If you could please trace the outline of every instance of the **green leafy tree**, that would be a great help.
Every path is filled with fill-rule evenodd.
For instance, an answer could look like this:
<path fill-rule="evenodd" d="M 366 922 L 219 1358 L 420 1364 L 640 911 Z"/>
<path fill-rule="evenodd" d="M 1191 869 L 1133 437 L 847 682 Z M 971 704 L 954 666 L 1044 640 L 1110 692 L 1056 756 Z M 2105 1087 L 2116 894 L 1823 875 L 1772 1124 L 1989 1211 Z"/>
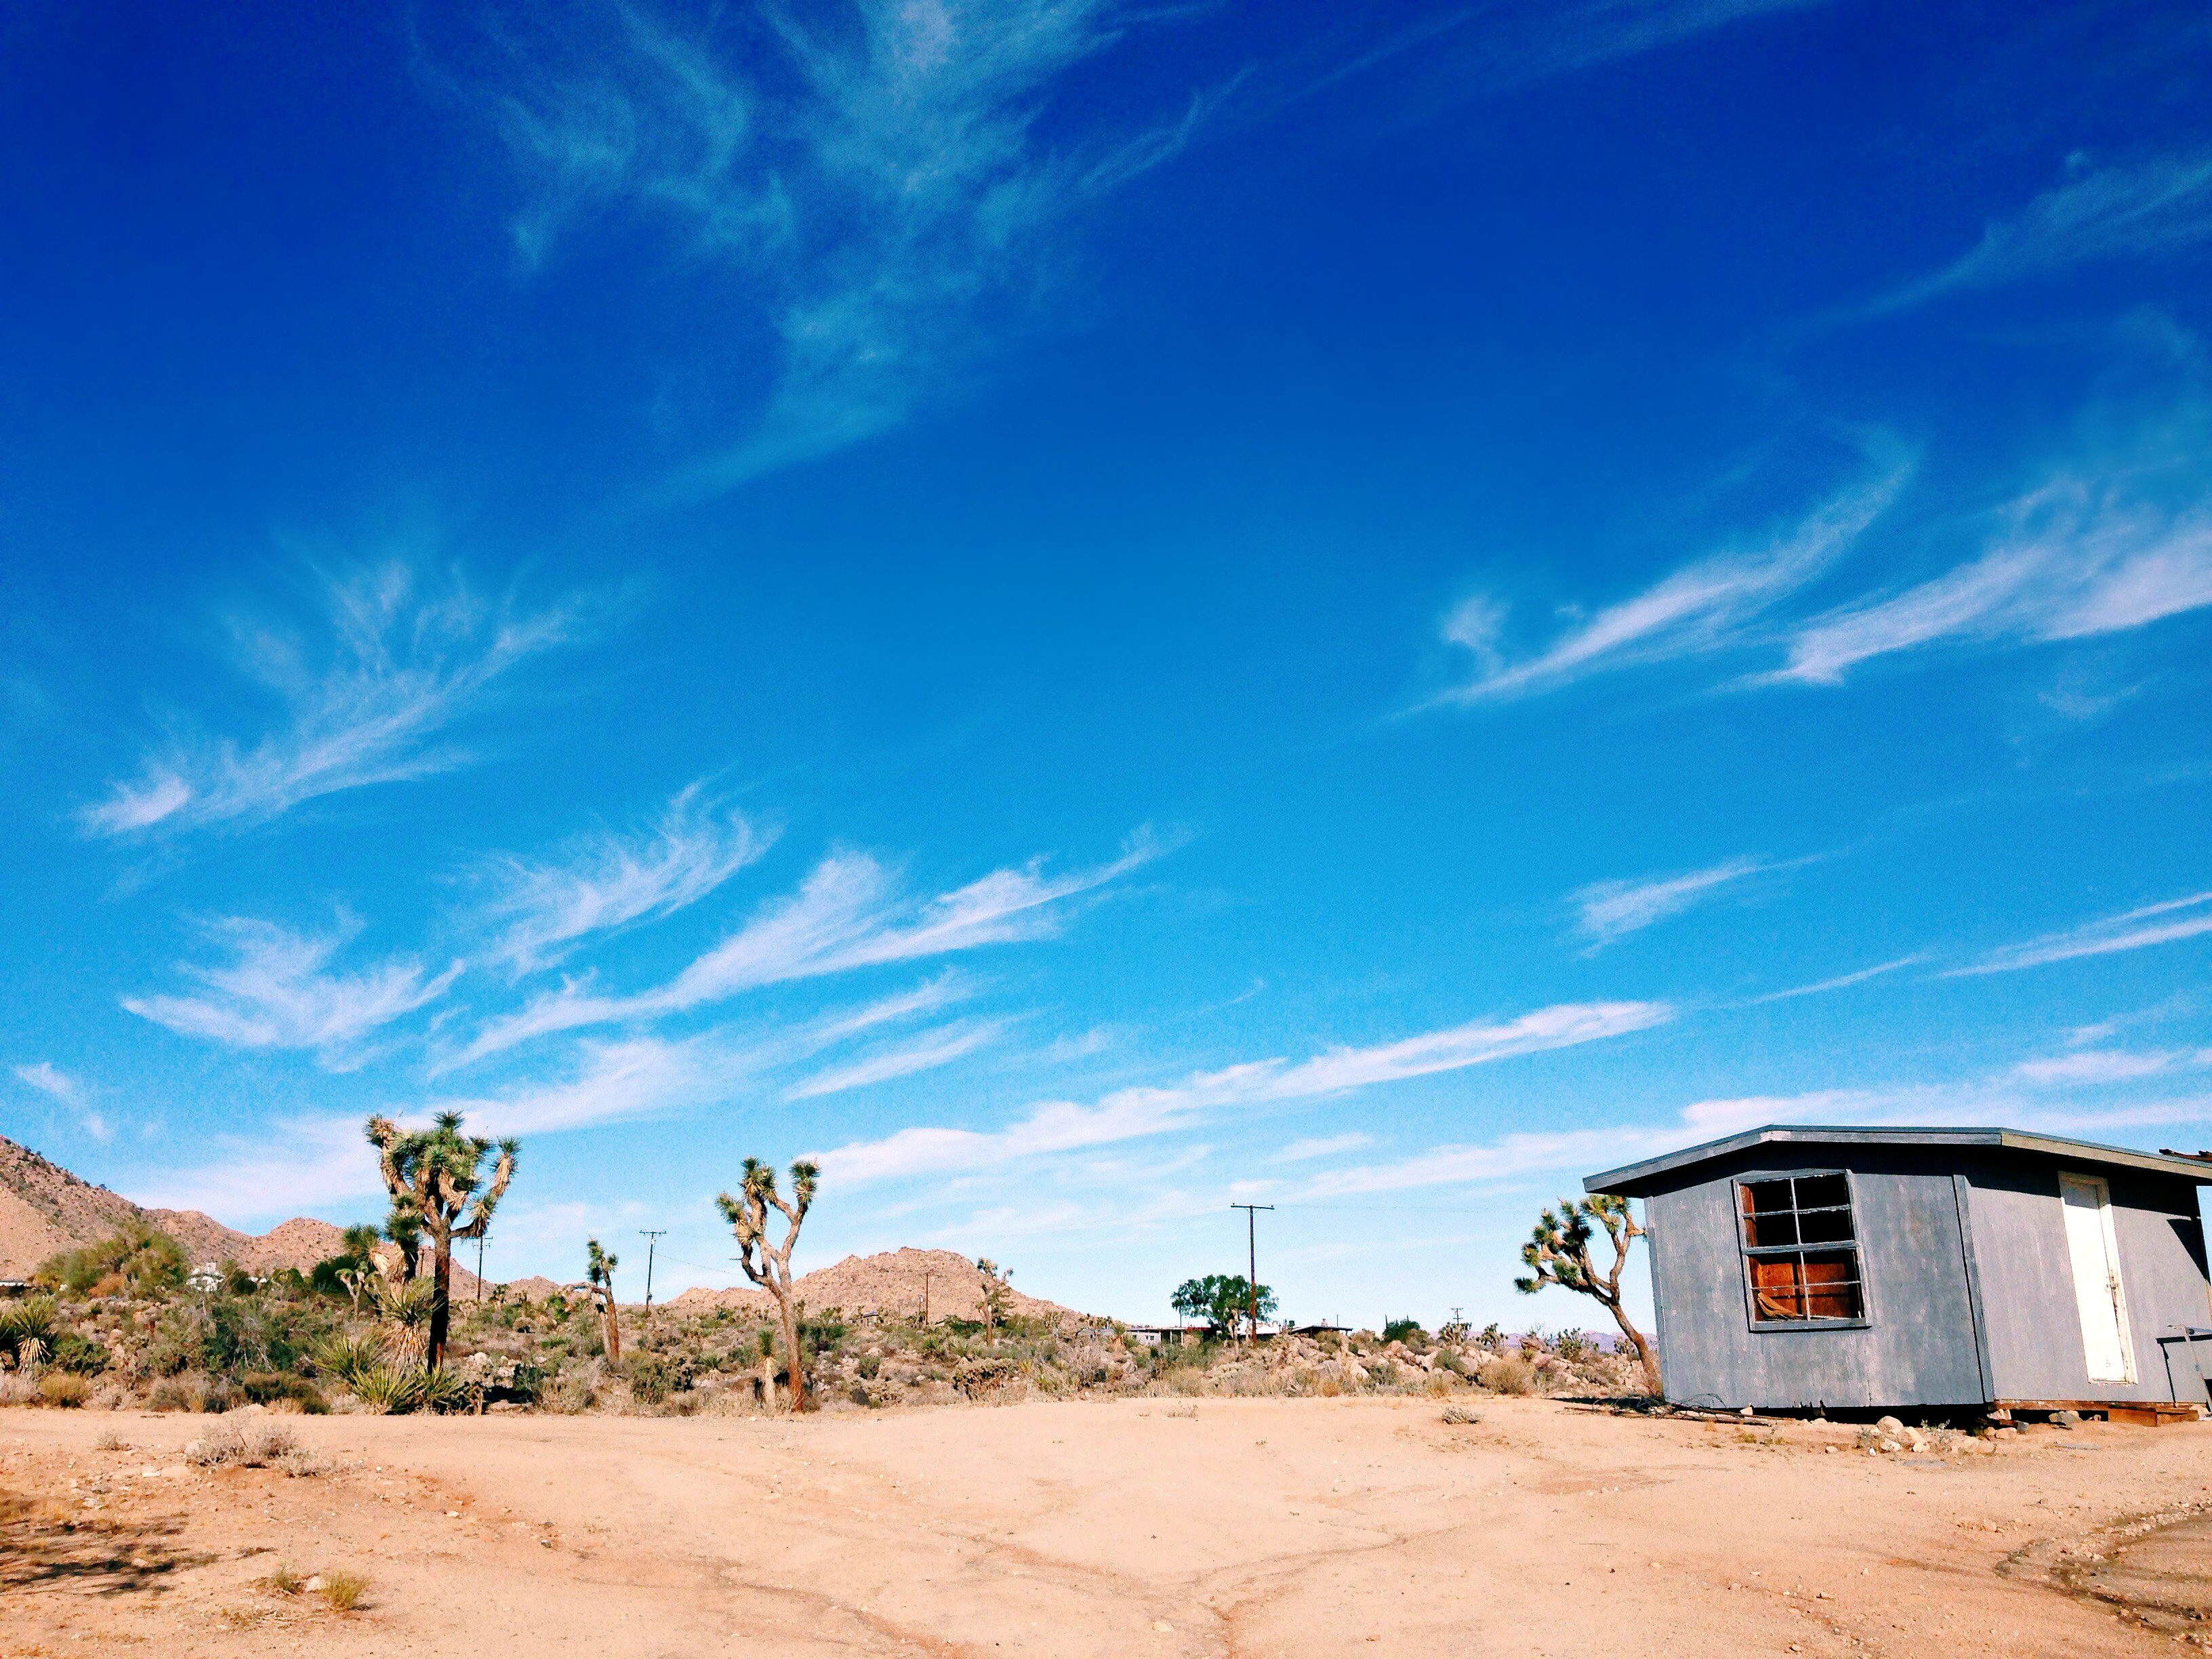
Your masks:
<path fill-rule="evenodd" d="M 719 1194 L 717 1203 L 740 1246 L 740 1264 L 750 1280 L 769 1291 L 777 1303 L 787 1363 L 791 1409 L 802 1412 L 814 1408 L 804 1371 L 790 1256 L 817 1191 L 820 1170 L 814 1164 L 802 1160 L 791 1164 L 792 1197 L 788 1201 L 778 1193 L 774 1167 L 756 1158 L 745 1158 L 738 1194 Z M 771 1246 L 767 1238 L 771 1208 L 787 1223 L 781 1245 Z"/>
<path fill-rule="evenodd" d="M 367 1139 L 380 1151 L 381 1175 L 392 1200 L 391 1235 L 406 1249 L 402 1235 L 413 1232 L 430 1248 L 436 1298 L 428 1332 L 426 1365 L 434 1370 L 442 1364 L 449 1330 L 452 1247 L 456 1241 L 477 1239 L 488 1231 L 494 1211 L 512 1178 L 520 1146 L 512 1138 L 497 1142 L 463 1133 L 461 1113 L 449 1111 L 438 1114 L 428 1130 L 404 1132 L 391 1119 L 372 1115 L 366 1126 Z M 497 1155 L 488 1176 L 483 1165 L 495 1151 Z M 410 1264 L 419 1261 L 418 1253 L 410 1252 Z"/>
<path fill-rule="evenodd" d="M 1656 1397 L 1662 1392 L 1656 1348 L 1629 1319 L 1622 1307 L 1620 1282 L 1632 1243 L 1645 1231 L 1635 1220 L 1629 1200 L 1601 1193 L 1584 1200 L 1562 1199 L 1556 1210 L 1545 1209 L 1520 1255 L 1529 1273 L 1515 1279 L 1516 1291 L 1531 1295 L 1547 1285 L 1557 1285 L 1589 1297 L 1605 1307 L 1642 1362 L 1648 1392 Z M 1613 1250 L 1609 1272 L 1600 1274 L 1592 1261 L 1591 1249 L 1598 1229 L 1601 1226 Z"/>
<path fill-rule="evenodd" d="M 1186 1280 L 1172 1294 L 1170 1305 L 1180 1316 L 1207 1324 L 1212 1334 L 1218 1337 L 1231 1334 L 1238 1322 L 1251 1317 L 1271 1319 L 1277 1311 L 1277 1298 L 1271 1287 L 1261 1285 L 1255 1288 L 1244 1275 L 1207 1275 Z"/>

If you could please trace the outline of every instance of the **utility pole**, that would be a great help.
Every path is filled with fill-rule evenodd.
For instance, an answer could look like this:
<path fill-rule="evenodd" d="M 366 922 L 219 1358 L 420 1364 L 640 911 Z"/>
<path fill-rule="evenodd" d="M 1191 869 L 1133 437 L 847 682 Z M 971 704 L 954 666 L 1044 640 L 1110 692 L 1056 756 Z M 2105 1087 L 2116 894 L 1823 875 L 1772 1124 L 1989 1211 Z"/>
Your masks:
<path fill-rule="evenodd" d="M 645 1307 L 649 1312 L 652 1304 L 652 1275 L 653 1257 L 659 1237 L 665 1235 L 666 1230 L 638 1230 L 641 1235 L 648 1237 L 648 1255 L 647 1274 L 645 1297 Z"/>
<path fill-rule="evenodd" d="M 479 1233 L 477 1239 L 479 1248 L 477 1273 L 477 1302 L 481 1304 L 483 1298 L 483 1279 L 484 1250 L 489 1237 L 488 1233 Z"/>
<path fill-rule="evenodd" d="M 922 1305 L 922 1326 L 926 1328 L 929 1322 L 929 1292 L 932 1273 L 930 1270 L 925 1270 L 924 1281 L 924 1293 Z"/>
<path fill-rule="evenodd" d="M 1256 1342 L 1257 1306 L 1256 1251 L 1256 1212 L 1261 1210 L 1273 1211 L 1276 1206 L 1232 1204 L 1230 1208 L 1244 1210 L 1248 1214 L 1248 1235 L 1249 1269 L 1248 1285 L 1249 1304 L 1249 1339 Z"/>

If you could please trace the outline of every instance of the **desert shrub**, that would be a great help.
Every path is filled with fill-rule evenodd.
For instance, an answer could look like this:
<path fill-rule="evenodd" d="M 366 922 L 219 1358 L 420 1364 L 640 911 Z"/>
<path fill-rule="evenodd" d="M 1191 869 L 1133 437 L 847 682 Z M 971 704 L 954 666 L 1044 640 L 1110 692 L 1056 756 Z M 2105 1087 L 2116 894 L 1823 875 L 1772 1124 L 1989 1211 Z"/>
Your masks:
<path fill-rule="evenodd" d="M 673 1394 L 691 1389 L 695 1381 L 695 1369 L 688 1358 L 661 1352 L 638 1352 L 624 1362 L 623 1369 L 635 1398 L 646 1404 L 659 1404 Z"/>
<path fill-rule="evenodd" d="M 999 1391 L 1015 1380 L 1018 1374 L 1016 1366 L 1008 1359 L 995 1358 L 963 1359 L 955 1368 L 953 1380 L 957 1387 L 971 1400 L 983 1399 Z"/>
<path fill-rule="evenodd" d="M 1536 1374 L 1533 1365 L 1525 1360 L 1501 1356 L 1486 1360 L 1479 1369 L 1476 1378 L 1482 1387 L 1493 1393 L 1504 1395 L 1528 1395 L 1535 1392 Z"/>
<path fill-rule="evenodd" d="M 311 1381 L 291 1372 L 250 1372 L 239 1378 L 240 1390 L 250 1402 L 270 1406 L 287 1401 L 295 1402 L 305 1412 L 319 1414 L 328 1410 L 321 1394 Z"/>
<path fill-rule="evenodd" d="M 871 1353 L 861 1355 L 857 1364 L 858 1374 L 863 1378 L 873 1378 L 879 1373 L 883 1361 L 879 1355 Z"/>
<path fill-rule="evenodd" d="M 40 1378 L 37 1385 L 38 1396 L 43 1404 L 54 1407 L 72 1408 L 82 1406 L 91 1392 L 91 1386 L 82 1376 L 63 1370 L 51 1370 Z"/>
<path fill-rule="evenodd" d="M 113 1428 L 102 1429 L 93 1444 L 95 1450 L 111 1452 L 131 1450 L 131 1443 Z"/>
<path fill-rule="evenodd" d="M 33 1272 L 34 1281 L 78 1297 L 120 1295 L 146 1297 L 183 1285 L 187 1269 L 182 1249 L 172 1237 L 149 1227 L 133 1226 L 101 1241 L 50 1257 Z"/>
<path fill-rule="evenodd" d="M 341 1571 L 322 1574 L 319 1590 L 325 1601 L 333 1610 L 343 1613 L 356 1610 L 368 1586 L 368 1580 L 361 1574 Z"/>
<path fill-rule="evenodd" d="M 13 1372 L 0 1372 L 0 1407 L 26 1406 L 33 1403 L 38 1400 L 37 1380 L 16 1370 Z"/>
<path fill-rule="evenodd" d="M 112 1358 L 104 1345 L 88 1339 L 76 1331 L 67 1330 L 54 1338 L 48 1363 L 58 1368 L 87 1377 L 97 1376 L 107 1370 Z"/>
<path fill-rule="evenodd" d="M 171 1376 L 158 1381 L 149 1391 L 146 1402 L 149 1409 L 156 1412 L 199 1412 L 204 1394 L 204 1384 L 185 1377 Z"/>
<path fill-rule="evenodd" d="M 291 1431 L 279 1425 L 265 1423 L 246 1427 L 228 1423 L 213 1429 L 188 1443 L 183 1450 L 187 1462 L 202 1468 L 232 1466 L 252 1468 L 272 1467 L 284 1457 L 300 1450 Z"/>
<path fill-rule="evenodd" d="M 483 1384 L 449 1366 L 441 1366 L 419 1374 L 422 1380 L 422 1405 L 436 1413 L 458 1413 L 475 1410 L 483 1398 Z"/>

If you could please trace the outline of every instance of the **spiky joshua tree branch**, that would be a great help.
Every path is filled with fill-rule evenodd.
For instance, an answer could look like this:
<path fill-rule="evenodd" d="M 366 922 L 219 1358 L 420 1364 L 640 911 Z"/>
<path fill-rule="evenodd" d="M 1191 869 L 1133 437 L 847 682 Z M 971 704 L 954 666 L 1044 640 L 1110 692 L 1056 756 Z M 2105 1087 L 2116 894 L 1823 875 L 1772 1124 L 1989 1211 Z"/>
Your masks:
<path fill-rule="evenodd" d="M 1557 1285 L 1590 1297 L 1604 1306 L 1636 1351 L 1643 1365 L 1648 1392 L 1656 1397 L 1662 1392 L 1656 1353 L 1650 1341 L 1631 1322 L 1621 1304 L 1620 1280 L 1633 1241 L 1646 1231 L 1637 1222 L 1627 1199 L 1600 1193 L 1585 1200 L 1562 1199 L 1556 1210 L 1545 1209 L 1520 1255 L 1529 1273 L 1515 1279 L 1516 1290 L 1531 1295 L 1547 1285 Z M 1590 1257 L 1596 1229 L 1601 1225 L 1613 1249 L 1610 1270 L 1601 1275 Z"/>
<path fill-rule="evenodd" d="M 748 1157 L 744 1161 L 738 1194 L 722 1193 L 716 1200 L 740 1246 L 740 1264 L 750 1281 L 769 1291 L 777 1302 L 787 1364 L 792 1410 L 810 1411 L 814 1404 L 805 1378 L 799 1336 L 799 1307 L 794 1296 L 789 1259 L 817 1189 L 818 1166 L 804 1159 L 791 1164 L 792 1197 L 787 1201 L 778 1193 L 775 1168 L 758 1159 Z M 768 1240 L 770 1209 L 781 1214 L 787 1224 L 781 1246 L 772 1246 Z"/>
<path fill-rule="evenodd" d="M 416 1232 L 431 1248 L 436 1298 L 428 1331 L 426 1363 L 434 1369 L 443 1362 L 449 1327 L 452 1247 L 456 1241 L 476 1239 L 488 1231 L 493 1212 L 512 1179 L 520 1146 L 512 1138 L 497 1142 L 463 1133 L 460 1113 L 440 1112 L 428 1130 L 404 1131 L 388 1117 L 371 1116 L 365 1126 L 366 1137 L 380 1153 L 380 1171 L 392 1204 L 388 1231 L 396 1240 Z M 482 1165 L 496 1149 L 497 1157 L 487 1181 Z"/>

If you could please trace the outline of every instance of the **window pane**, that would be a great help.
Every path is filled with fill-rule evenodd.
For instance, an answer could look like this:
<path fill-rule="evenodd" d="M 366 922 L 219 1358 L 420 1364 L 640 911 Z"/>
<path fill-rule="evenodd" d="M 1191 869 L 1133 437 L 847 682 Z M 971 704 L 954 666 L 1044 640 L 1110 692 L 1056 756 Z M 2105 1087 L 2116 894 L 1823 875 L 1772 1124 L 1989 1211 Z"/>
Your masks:
<path fill-rule="evenodd" d="M 1848 1206 L 1850 1200 L 1847 1179 L 1842 1173 L 1797 1177 L 1796 1203 L 1800 1209 Z"/>
<path fill-rule="evenodd" d="M 1798 1243 L 1797 1219 L 1794 1215 L 1786 1212 L 1778 1215 L 1746 1216 L 1744 1223 L 1747 1246 L 1766 1247 L 1792 1245 Z"/>
<path fill-rule="evenodd" d="M 1747 1214 L 1787 1212 L 1796 1207 L 1792 1196 L 1790 1181 L 1784 1179 L 1742 1182 L 1741 1188 L 1742 1208 Z"/>
<path fill-rule="evenodd" d="M 1851 1214 L 1848 1209 L 1812 1211 L 1801 1214 L 1797 1218 L 1800 1239 L 1808 1244 L 1850 1241 L 1853 1236 Z"/>
<path fill-rule="evenodd" d="M 1799 1262 L 1795 1256 L 1749 1258 L 1748 1264 L 1752 1279 L 1756 1318 L 1761 1320 L 1800 1320 L 1805 1318 L 1803 1292 L 1798 1276 Z"/>
<path fill-rule="evenodd" d="M 1809 1316 L 1814 1318 L 1856 1319 L 1863 1316 L 1856 1254 L 1851 1250 L 1809 1254 L 1803 1258 L 1803 1272 Z"/>

